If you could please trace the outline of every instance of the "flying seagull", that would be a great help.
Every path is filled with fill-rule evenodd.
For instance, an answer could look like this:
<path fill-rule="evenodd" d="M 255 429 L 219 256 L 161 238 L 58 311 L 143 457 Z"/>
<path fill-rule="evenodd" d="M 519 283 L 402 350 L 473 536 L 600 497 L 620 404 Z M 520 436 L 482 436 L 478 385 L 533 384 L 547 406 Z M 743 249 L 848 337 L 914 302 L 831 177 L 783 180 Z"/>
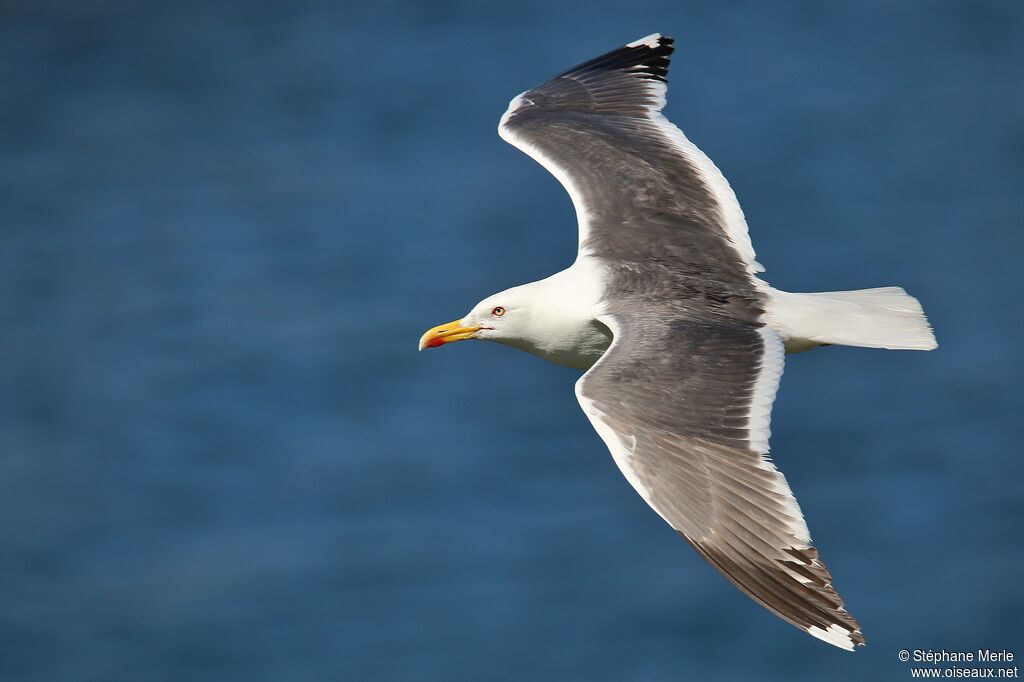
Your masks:
<path fill-rule="evenodd" d="M 578 216 L 578 257 L 566 271 L 487 297 L 460 319 L 428 330 L 419 341 L 420 350 L 466 339 L 493 340 L 585 372 L 576 384 L 577 399 L 625 477 L 646 502 L 703 557 L 748 596 L 784 620 L 826 642 L 850 651 L 864 640 L 859 624 L 848 612 L 812 542 L 801 511 L 786 480 L 769 458 L 770 412 L 783 369 L 784 355 L 832 344 L 878 348 L 928 350 L 938 347 L 919 302 L 898 287 L 823 293 L 789 293 L 774 289 L 760 278 L 744 215 L 730 186 L 715 164 L 662 115 L 673 39 L 654 34 L 586 62 L 514 98 L 499 123 L 500 136 L 544 166 L 568 191 Z"/>

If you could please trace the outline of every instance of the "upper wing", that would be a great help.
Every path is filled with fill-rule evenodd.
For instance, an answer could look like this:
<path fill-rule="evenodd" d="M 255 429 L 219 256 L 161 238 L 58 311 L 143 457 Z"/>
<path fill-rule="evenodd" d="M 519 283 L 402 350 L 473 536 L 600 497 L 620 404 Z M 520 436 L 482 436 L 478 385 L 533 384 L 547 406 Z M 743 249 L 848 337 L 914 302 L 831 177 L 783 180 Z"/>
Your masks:
<path fill-rule="evenodd" d="M 786 481 L 767 456 L 771 409 L 783 368 L 784 346 L 775 332 L 757 324 L 700 322 L 683 319 L 666 322 L 638 313 L 601 317 L 615 335 L 610 349 L 576 384 L 577 399 L 628 480 L 646 501 L 710 563 L 748 595 L 786 621 L 831 644 L 850 650 L 865 642 L 857 622 L 847 612 L 812 544 L 802 513 Z"/>
<path fill-rule="evenodd" d="M 578 216 L 580 245 L 599 255 L 613 252 L 618 258 L 641 257 L 653 246 L 670 250 L 680 266 L 694 265 L 705 271 L 714 266 L 719 280 L 748 277 L 763 269 L 756 261 L 743 215 L 732 189 L 715 165 L 660 113 L 665 101 L 667 72 L 673 40 L 654 34 L 584 63 L 514 98 L 499 124 L 500 136 L 535 159 L 558 179 L 571 196 Z"/>

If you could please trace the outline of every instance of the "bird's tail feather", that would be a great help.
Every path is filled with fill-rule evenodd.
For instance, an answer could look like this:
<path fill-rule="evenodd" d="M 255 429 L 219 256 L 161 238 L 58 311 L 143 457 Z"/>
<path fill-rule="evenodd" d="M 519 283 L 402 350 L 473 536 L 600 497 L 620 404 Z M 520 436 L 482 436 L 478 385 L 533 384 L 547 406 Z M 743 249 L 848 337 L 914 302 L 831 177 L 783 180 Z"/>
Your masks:
<path fill-rule="evenodd" d="M 831 344 L 889 349 L 931 350 L 937 347 L 935 337 L 919 302 L 899 287 L 885 287 L 862 290 L 810 293 L 792 293 L 771 289 L 766 314 L 766 322 L 778 331 L 785 341 L 787 352 L 798 352 L 819 345 Z"/>

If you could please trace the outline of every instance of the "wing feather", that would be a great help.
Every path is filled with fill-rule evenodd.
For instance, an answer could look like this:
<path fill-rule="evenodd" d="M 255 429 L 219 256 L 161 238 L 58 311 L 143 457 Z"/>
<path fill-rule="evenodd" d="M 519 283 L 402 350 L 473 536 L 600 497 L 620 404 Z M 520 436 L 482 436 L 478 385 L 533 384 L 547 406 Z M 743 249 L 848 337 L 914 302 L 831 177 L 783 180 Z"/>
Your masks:
<path fill-rule="evenodd" d="M 577 383 L 577 395 L 584 410 L 632 485 L 656 512 L 699 552 L 707 561 L 746 594 L 784 620 L 829 643 L 849 650 L 865 642 L 858 623 L 848 613 L 811 541 L 802 513 L 785 479 L 767 456 L 768 417 L 781 374 L 783 350 L 774 333 L 762 326 L 735 323 L 711 325 L 680 319 L 668 325 L 639 310 L 600 318 L 613 331 L 613 345 Z M 715 429 L 720 413 L 744 413 L 744 428 Z"/>
<path fill-rule="evenodd" d="M 743 213 L 730 186 L 716 166 L 681 131 L 661 114 L 666 97 L 669 62 L 674 40 L 655 34 L 583 63 L 514 98 L 499 123 L 500 136 L 539 162 L 567 189 L 577 211 L 581 248 L 625 254 L 632 250 L 642 250 L 645 243 L 674 244 L 687 253 L 707 249 L 708 242 L 718 242 L 714 255 L 749 276 L 763 269 L 756 261 Z"/>

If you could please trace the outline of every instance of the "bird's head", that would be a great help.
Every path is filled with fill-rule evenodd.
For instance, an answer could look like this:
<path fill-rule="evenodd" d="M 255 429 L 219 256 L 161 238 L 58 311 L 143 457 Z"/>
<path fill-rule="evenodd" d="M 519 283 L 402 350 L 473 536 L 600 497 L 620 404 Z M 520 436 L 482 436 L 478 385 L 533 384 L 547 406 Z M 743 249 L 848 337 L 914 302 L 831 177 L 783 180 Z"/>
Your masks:
<path fill-rule="evenodd" d="M 535 332 L 533 328 L 535 308 L 525 287 L 516 287 L 483 299 L 465 316 L 457 320 L 431 328 L 420 338 L 419 349 L 438 347 L 448 343 L 469 339 L 478 339 L 494 341 L 511 345 L 517 345 L 531 338 Z"/>
<path fill-rule="evenodd" d="M 560 365 L 583 369 L 591 366 L 610 344 L 611 334 L 607 327 L 596 320 L 600 312 L 594 301 L 593 286 L 580 286 L 578 276 L 571 268 L 546 279 L 515 287 L 485 298 L 461 319 L 429 329 L 419 340 L 420 350 L 467 339 L 478 339 L 492 341 L 524 351 Z"/>

